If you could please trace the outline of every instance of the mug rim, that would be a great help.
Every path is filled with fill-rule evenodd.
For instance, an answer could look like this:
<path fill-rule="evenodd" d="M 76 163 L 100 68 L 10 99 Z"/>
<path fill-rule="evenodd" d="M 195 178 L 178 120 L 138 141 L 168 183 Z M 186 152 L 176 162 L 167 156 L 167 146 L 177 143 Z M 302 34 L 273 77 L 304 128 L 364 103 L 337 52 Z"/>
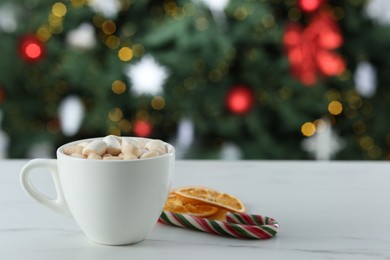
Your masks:
<path fill-rule="evenodd" d="M 68 159 L 84 161 L 93 162 L 116 163 L 125 163 L 142 161 L 149 160 L 155 160 L 159 158 L 171 157 L 171 156 L 175 155 L 175 147 L 171 144 L 160 139 L 152 138 L 141 137 L 131 136 L 118 136 L 116 137 L 123 138 L 143 139 L 146 140 L 158 140 L 162 141 L 166 146 L 167 144 L 167 153 L 153 157 L 145 158 L 140 158 L 132 160 L 107 160 L 89 159 L 85 158 L 73 157 L 64 153 L 63 150 L 66 147 L 78 144 L 78 143 L 91 141 L 101 139 L 101 140 L 105 137 L 95 137 L 83 139 L 81 139 L 66 143 L 57 148 L 56 152 L 57 158 L 58 159 L 61 157 Z"/>

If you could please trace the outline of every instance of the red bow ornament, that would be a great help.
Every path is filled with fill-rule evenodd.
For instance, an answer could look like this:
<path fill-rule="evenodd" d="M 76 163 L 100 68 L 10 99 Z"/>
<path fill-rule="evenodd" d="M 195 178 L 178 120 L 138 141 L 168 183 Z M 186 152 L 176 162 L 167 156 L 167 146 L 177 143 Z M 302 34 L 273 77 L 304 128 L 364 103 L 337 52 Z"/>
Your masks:
<path fill-rule="evenodd" d="M 299 24 L 295 23 L 287 26 L 284 33 L 283 40 L 287 53 L 288 59 L 290 63 L 292 74 L 304 84 L 308 86 L 315 84 L 320 76 L 326 77 L 340 75 L 346 68 L 345 62 L 341 56 L 333 51 L 338 48 L 343 44 L 343 38 L 337 23 L 333 19 L 330 13 L 322 11 L 316 14 L 305 29 Z"/>

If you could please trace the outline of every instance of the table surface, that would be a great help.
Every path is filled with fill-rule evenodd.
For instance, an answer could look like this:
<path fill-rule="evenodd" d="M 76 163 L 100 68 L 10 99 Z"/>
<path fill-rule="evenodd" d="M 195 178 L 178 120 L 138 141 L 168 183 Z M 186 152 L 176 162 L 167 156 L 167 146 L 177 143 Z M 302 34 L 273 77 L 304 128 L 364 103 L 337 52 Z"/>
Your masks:
<path fill-rule="evenodd" d="M 0 160 L 0 258 L 5 260 L 22 259 L 38 260 L 115 259 L 224 259 L 253 258 L 274 259 L 368 259 L 390 259 L 390 164 L 386 162 L 327 162 L 305 161 L 177 161 L 173 186 L 199 185 L 206 186 L 235 195 L 243 201 L 247 208 L 247 212 L 274 217 L 280 223 L 280 231 L 276 237 L 266 240 L 245 240 L 219 236 L 158 223 L 143 242 L 128 246 L 106 246 L 90 242 L 80 230 L 74 220 L 49 210 L 33 201 L 22 190 L 19 183 L 19 173 L 26 160 Z M 50 196 L 55 195 L 52 181 L 48 172 L 40 171 L 32 173 L 33 184 Z"/>

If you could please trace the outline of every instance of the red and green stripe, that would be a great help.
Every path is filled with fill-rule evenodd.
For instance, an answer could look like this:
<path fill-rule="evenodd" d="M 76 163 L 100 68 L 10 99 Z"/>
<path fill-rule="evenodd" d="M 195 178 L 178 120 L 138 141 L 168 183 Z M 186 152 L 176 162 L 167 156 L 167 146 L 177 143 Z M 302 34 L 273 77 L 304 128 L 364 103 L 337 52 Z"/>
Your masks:
<path fill-rule="evenodd" d="M 214 234 L 239 238 L 254 239 L 266 239 L 274 237 L 279 230 L 279 225 L 275 219 L 263 216 L 241 213 L 234 213 L 230 212 L 226 214 L 226 222 L 196 217 L 185 214 L 176 213 L 165 211 L 161 214 L 159 221 L 166 224 L 186 228 L 192 229 Z"/>

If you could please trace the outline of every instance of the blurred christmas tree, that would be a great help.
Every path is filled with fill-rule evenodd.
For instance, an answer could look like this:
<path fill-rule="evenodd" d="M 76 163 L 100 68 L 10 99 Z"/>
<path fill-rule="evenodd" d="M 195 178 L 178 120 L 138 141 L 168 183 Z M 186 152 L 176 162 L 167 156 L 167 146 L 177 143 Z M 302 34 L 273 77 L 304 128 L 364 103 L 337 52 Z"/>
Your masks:
<path fill-rule="evenodd" d="M 0 2 L 0 103 L 3 138 L 9 138 L 8 157 L 36 156 L 31 153 L 44 144 L 52 156 L 54 147 L 71 140 L 108 134 L 146 136 L 173 142 L 178 148 L 180 158 L 305 159 L 309 158 L 328 159 L 334 155 L 338 159 L 388 159 L 389 124 L 386 118 L 390 103 L 389 77 L 387 71 L 389 67 L 390 29 L 386 20 L 380 20 L 383 1 L 281 0 L 258 1 L 218 0 L 184 0 L 178 1 L 126 0 L 76 0 L 64 1 L 34 0 L 12 1 Z"/>

